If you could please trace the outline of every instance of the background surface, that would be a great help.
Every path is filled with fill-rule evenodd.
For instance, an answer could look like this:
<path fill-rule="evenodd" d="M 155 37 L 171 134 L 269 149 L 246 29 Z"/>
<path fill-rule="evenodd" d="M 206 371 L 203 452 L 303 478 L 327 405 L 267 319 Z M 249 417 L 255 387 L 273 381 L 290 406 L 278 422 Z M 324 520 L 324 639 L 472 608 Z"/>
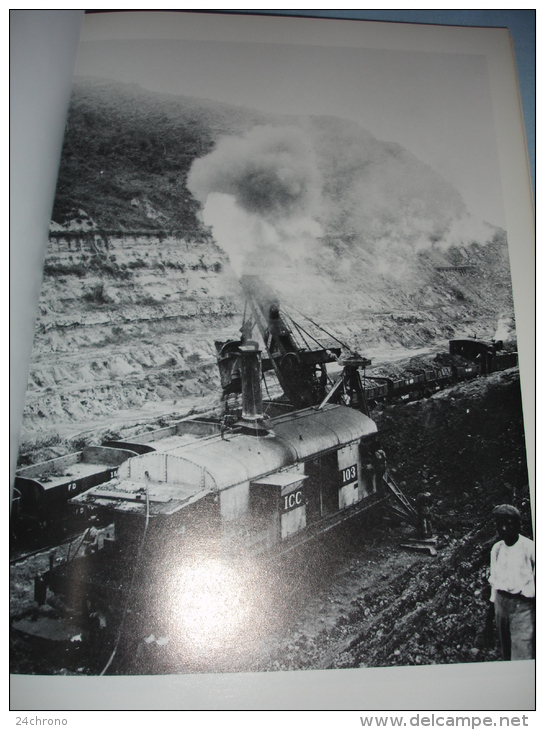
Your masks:
<path fill-rule="evenodd" d="M 534 191 L 535 191 L 535 156 L 536 142 L 535 138 L 536 120 L 536 11 L 532 9 L 513 10 L 374 10 L 338 9 L 340 10 L 269 10 L 229 11 L 263 14 L 321 18 L 333 18 L 351 20 L 360 20 L 462 26 L 493 27 L 508 28 L 513 39 L 528 146 L 529 161 Z"/>

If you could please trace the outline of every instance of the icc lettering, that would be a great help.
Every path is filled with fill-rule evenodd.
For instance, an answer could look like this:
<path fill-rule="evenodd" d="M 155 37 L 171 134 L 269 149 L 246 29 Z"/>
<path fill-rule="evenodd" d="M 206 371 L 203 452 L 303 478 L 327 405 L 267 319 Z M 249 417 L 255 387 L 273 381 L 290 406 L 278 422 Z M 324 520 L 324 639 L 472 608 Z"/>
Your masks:
<path fill-rule="evenodd" d="M 284 496 L 284 510 L 291 509 L 302 504 L 302 491 L 298 491 Z"/>

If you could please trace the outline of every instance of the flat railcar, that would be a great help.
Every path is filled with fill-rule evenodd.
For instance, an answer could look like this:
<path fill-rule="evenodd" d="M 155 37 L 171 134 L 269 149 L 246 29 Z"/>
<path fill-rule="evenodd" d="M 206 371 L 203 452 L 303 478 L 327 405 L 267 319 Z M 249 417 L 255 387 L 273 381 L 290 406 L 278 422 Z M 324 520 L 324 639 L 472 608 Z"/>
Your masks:
<path fill-rule="evenodd" d="M 67 506 L 70 499 L 91 488 L 115 477 L 120 464 L 135 455 L 135 451 L 125 448 L 111 448 L 103 446 L 89 446 L 81 451 L 26 467 L 17 470 L 14 485 L 14 493 L 16 497 L 12 505 L 11 522 L 11 534 L 14 539 L 34 538 L 38 539 L 46 532 L 62 532 L 66 530 L 70 514 Z"/>

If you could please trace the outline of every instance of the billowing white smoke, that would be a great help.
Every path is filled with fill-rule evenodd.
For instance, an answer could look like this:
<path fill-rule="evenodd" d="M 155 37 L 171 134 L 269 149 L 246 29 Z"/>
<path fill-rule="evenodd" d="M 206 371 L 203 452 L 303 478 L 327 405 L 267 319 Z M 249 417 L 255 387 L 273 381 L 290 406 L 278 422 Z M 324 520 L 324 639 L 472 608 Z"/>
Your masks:
<path fill-rule="evenodd" d="M 312 134 L 326 185 L 324 197 L 323 218 L 328 221 L 328 228 L 338 235 L 344 231 L 355 234 L 358 244 L 370 252 L 377 267 L 387 270 L 389 265 L 399 257 L 411 258 L 415 253 L 433 249 L 445 251 L 452 246 L 466 246 L 474 242 L 483 243 L 490 239 L 492 231 L 470 215 L 461 195 L 442 176 L 413 156 L 404 148 L 394 143 L 381 142 L 354 123 L 339 119 L 318 117 L 313 119 Z"/>
<path fill-rule="evenodd" d="M 243 137 L 222 137 L 211 154 L 195 161 L 191 168 L 187 184 L 190 191 L 203 205 L 204 222 L 212 227 L 216 241 L 226 251 L 237 274 L 241 275 L 246 265 L 264 264 L 272 252 L 285 259 L 298 260 L 312 252 L 316 238 L 321 235 L 321 229 L 315 218 L 321 192 L 321 180 L 312 148 L 301 129 L 293 127 L 256 126 Z"/>
<path fill-rule="evenodd" d="M 490 240 L 493 234 L 493 228 L 484 221 L 481 221 L 467 211 L 450 221 L 450 226 L 443 231 L 441 236 L 434 244 L 439 249 L 445 251 L 452 246 L 461 247 L 466 247 L 474 243 L 483 244 Z"/>
<path fill-rule="evenodd" d="M 286 126 L 258 125 L 242 136 L 221 137 L 211 153 L 193 162 L 187 184 L 193 196 L 201 202 L 204 222 L 212 228 L 215 241 L 226 251 L 236 274 L 257 273 L 277 288 L 287 283 L 286 274 L 304 273 L 305 292 L 297 285 L 303 298 L 312 287 L 341 286 L 350 281 L 357 287 L 364 281 L 369 288 L 379 276 L 410 284 L 421 282 L 418 254 L 429 250 L 444 251 L 490 240 L 493 231 L 470 216 L 460 195 L 439 175 L 399 146 L 381 142 L 358 126 L 338 119 L 317 117 Z"/>
<path fill-rule="evenodd" d="M 508 341 L 515 338 L 514 335 L 514 322 L 512 314 L 505 314 L 500 316 L 493 339 L 497 341 Z"/>

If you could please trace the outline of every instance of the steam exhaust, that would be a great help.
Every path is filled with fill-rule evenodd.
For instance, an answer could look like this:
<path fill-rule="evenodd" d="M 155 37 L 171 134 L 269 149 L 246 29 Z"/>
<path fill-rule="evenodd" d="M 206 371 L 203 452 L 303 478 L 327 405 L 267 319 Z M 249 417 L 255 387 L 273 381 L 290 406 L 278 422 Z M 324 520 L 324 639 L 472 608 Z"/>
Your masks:
<path fill-rule="evenodd" d="M 239 347 L 241 367 L 242 393 L 242 419 L 239 425 L 248 427 L 253 431 L 267 431 L 264 425 L 264 416 L 261 386 L 261 352 L 257 342 L 250 340 Z"/>

